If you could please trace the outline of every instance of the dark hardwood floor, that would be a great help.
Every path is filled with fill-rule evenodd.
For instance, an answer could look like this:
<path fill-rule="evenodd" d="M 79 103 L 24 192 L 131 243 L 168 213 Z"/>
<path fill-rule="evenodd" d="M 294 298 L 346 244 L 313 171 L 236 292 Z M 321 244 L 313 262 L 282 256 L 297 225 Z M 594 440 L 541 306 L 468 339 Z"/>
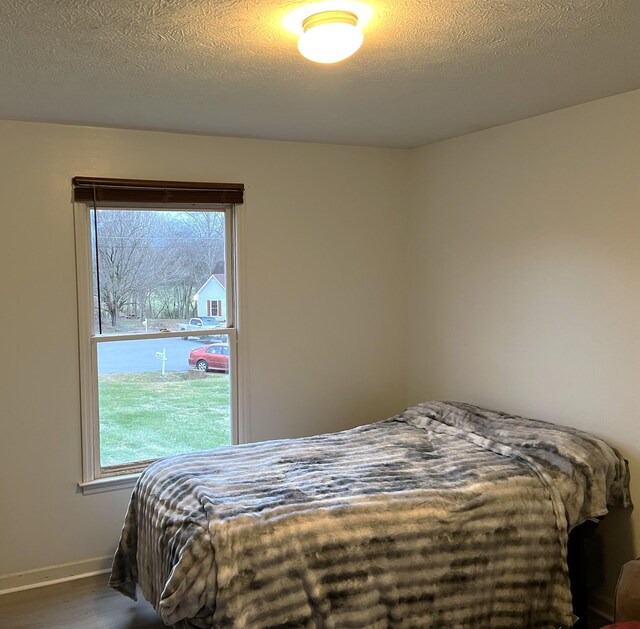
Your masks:
<path fill-rule="evenodd" d="M 107 587 L 108 575 L 101 575 L 60 584 L 8 594 L 0 596 L 0 629 L 161 629 L 166 627 L 151 606 L 140 595 L 137 603 Z M 589 620 L 589 629 L 595 629 L 606 624 L 606 620 L 592 616 Z"/>
<path fill-rule="evenodd" d="M 107 574 L 0 596 L 0 628 L 5 629 L 163 629 L 165 625 L 150 605 L 140 595 L 137 602 L 132 601 L 121 594 L 107 587 Z"/>

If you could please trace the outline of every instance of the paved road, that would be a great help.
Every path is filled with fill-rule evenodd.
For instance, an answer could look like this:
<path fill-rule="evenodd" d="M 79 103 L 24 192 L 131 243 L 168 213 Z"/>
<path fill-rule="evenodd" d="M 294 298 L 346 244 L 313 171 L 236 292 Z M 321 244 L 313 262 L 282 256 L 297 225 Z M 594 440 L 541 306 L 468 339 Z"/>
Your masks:
<path fill-rule="evenodd" d="M 98 362 L 100 374 L 106 374 L 140 372 L 161 372 L 162 366 L 162 361 L 156 357 L 156 352 L 161 352 L 166 349 L 166 360 L 165 371 L 183 371 L 189 369 L 188 360 L 189 351 L 194 348 L 201 347 L 207 343 L 191 339 L 185 341 L 180 338 L 167 338 L 102 343 L 98 344 Z"/>

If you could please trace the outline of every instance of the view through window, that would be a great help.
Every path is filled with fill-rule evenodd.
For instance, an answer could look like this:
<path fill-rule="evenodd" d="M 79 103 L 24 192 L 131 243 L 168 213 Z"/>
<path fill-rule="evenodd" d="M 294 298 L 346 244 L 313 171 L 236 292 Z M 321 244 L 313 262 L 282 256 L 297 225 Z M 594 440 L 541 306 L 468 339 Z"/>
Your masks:
<path fill-rule="evenodd" d="M 90 239 L 93 327 L 90 342 L 96 396 L 94 429 L 98 459 L 96 476 L 133 471 L 160 457 L 232 444 L 233 369 L 235 334 L 233 308 L 232 205 L 197 211 L 148 208 L 87 208 L 86 232 Z"/>

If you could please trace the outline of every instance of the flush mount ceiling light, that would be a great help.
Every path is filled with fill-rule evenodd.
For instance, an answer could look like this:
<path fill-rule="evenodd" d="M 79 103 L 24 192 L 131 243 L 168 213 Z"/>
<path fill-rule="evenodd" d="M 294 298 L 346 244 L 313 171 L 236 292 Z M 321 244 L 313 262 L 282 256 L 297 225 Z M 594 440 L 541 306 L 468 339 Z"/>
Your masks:
<path fill-rule="evenodd" d="M 361 46 L 363 42 L 363 34 L 358 24 L 358 17 L 353 13 L 346 11 L 325 11 L 308 16 L 302 23 L 303 32 L 298 42 L 298 49 L 303 56 L 312 61 L 320 63 L 334 63 L 346 59 L 355 53 Z"/>
<path fill-rule="evenodd" d="M 302 6 L 285 16 L 283 23 L 285 28 L 298 36 L 298 49 L 303 56 L 317 63 L 330 64 L 346 59 L 355 53 L 363 43 L 363 27 L 371 19 L 372 9 L 363 3 L 344 0 L 326 1 Z"/>

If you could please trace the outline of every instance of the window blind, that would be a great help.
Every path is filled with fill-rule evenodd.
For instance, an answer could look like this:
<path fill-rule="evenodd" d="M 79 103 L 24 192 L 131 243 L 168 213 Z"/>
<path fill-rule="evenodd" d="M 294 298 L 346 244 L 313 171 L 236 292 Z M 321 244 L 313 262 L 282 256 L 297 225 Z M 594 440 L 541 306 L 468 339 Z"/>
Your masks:
<path fill-rule="evenodd" d="M 207 183 L 104 178 L 73 177 L 73 201 L 99 206 L 109 205 L 113 206 L 131 204 L 201 205 L 214 204 L 242 204 L 244 197 L 244 184 L 234 183 Z"/>

